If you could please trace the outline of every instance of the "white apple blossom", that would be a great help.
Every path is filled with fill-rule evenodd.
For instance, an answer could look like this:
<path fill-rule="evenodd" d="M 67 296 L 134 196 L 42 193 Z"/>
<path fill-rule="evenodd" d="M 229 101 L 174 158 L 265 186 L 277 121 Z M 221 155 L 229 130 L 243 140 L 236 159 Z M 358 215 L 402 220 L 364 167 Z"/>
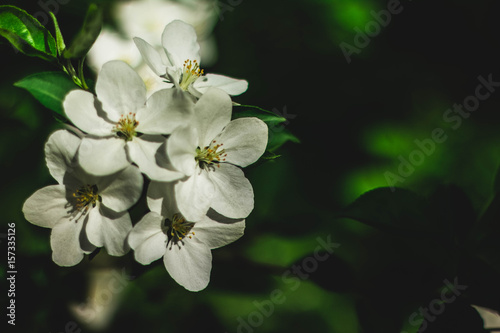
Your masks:
<path fill-rule="evenodd" d="M 154 74 L 144 62 L 132 39 L 134 37 L 139 37 L 151 43 L 157 48 L 161 48 L 158 38 L 167 24 L 174 20 L 179 19 L 190 24 L 195 28 L 200 46 L 200 53 L 206 65 L 213 64 L 217 57 L 217 47 L 212 32 L 217 20 L 216 5 L 213 0 L 183 0 L 179 1 L 159 0 L 143 0 L 137 1 L 116 2 L 112 4 L 110 12 L 118 30 L 108 26 L 104 26 L 99 36 L 90 50 L 86 58 L 90 68 L 98 73 L 104 63 L 113 60 L 121 60 L 126 62 L 140 74 L 146 85 L 149 94 L 169 86 L 161 78 Z"/>
<path fill-rule="evenodd" d="M 146 89 L 142 80 L 134 70 L 122 61 L 111 61 L 104 65 L 97 79 L 96 86 L 96 96 L 89 92 L 81 90 L 73 90 L 66 97 L 63 103 L 65 112 L 69 119 L 80 129 L 88 134 L 82 141 L 78 154 L 80 163 L 83 169 L 89 173 L 100 176 L 114 173 L 127 167 L 132 162 L 137 164 L 142 172 L 152 179 L 163 181 L 169 181 L 177 179 L 183 175 L 164 167 L 168 165 L 165 154 L 161 154 L 164 150 L 157 151 L 165 143 L 165 139 L 162 135 L 171 133 L 176 127 L 185 123 L 191 117 L 194 104 L 189 94 L 173 89 L 159 90 L 146 99 Z"/>
<path fill-rule="evenodd" d="M 157 75 L 164 78 L 176 87 L 185 91 L 188 91 L 196 97 L 200 97 L 204 93 L 211 87 L 216 87 L 223 90 L 230 95 L 239 95 L 246 91 L 249 83 L 245 80 L 236 79 L 216 74 L 204 74 L 204 72 L 200 67 L 200 63 L 199 46 L 194 28 L 190 25 L 180 20 L 174 20 L 166 26 L 162 34 L 162 41 L 163 49 L 158 50 L 140 37 L 133 38 L 144 60 Z"/>
<path fill-rule="evenodd" d="M 186 176 L 175 185 L 175 193 L 178 206 L 183 215 L 189 220 L 196 220 L 204 216 L 210 208 L 229 218 L 246 218 L 254 208 L 254 198 L 252 186 L 244 174 L 240 167 L 245 167 L 255 162 L 264 152 L 267 144 L 268 134 L 268 129 L 266 124 L 258 118 L 250 117 L 231 120 L 232 104 L 230 97 L 221 90 L 212 87 L 197 101 L 191 124 L 185 127 L 180 127 L 171 134 L 167 143 L 167 153 L 174 168 Z"/>
<path fill-rule="evenodd" d="M 84 172 L 77 164 L 77 150 L 81 142 L 80 138 L 65 130 L 60 130 L 53 133 L 49 138 L 45 146 L 46 162 L 51 174 L 58 184 L 45 187 L 37 191 L 27 199 L 23 206 L 23 212 L 26 219 L 36 225 L 52 229 L 50 239 L 53 261 L 60 266 L 72 266 L 78 264 L 86 254 L 90 253 L 97 247 L 105 247 L 108 253 L 115 256 L 124 255 L 129 249 L 126 243 L 126 236 L 133 227 L 127 210 L 138 200 L 142 192 L 143 184 L 143 178 L 137 167 L 130 165 L 120 172 L 116 174 L 104 177 L 95 177 Z"/>
<path fill-rule="evenodd" d="M 153 182 L 148 189 L 148 205 L 151 211 L 142 218 L 134 227 L 128 237 L 129 246 L 134 250 L 135 259 L 140 263 L 146 265 L 162 257 L 166 269 L 175 281 L 190 291 L 199 291 L 205 288 L 209 283 L 212 260 L 211 250 L 232 243 L 243 235 L 245 226 L 245 220 L 232 221 L 228 223 L 217 222 L 205 216 L 195 222 L 186 219 L 179 210 L 176 204 L 173 187 L 173 183 L 162 184 Z"/>

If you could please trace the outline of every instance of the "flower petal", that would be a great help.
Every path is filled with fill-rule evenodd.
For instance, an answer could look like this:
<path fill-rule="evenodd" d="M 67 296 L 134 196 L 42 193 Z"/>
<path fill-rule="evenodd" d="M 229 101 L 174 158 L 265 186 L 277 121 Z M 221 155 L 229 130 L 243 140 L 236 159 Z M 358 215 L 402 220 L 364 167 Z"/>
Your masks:
<path fill-rule="evenodd" d="M 151 182 L 148 188 L 147 195 L 147 200 L 148 206 L 151 211 L 155 212 L 164 217 L 171 218 L 175 214 L 180 212 L 177 206 L 175 198 L 175 182 Z"/>
<path fill-rule="evenodd" d="M 53 228 L 51 233 L 50 240 L 52 251 L 52 258 L 54 262 L 60 266 L 73 266 L 79 263 L 83 258 L 85 253 L 80 244 L 80 239 L 82 236 L 84 221 L 77 221 L 77 222 L 67 219 L 65 219 L 56 224 Z"/>
<path fill-rule="evenodd" d="M 118 122 L 120 116 L 131 112 L 134 113 L 140 108 L 144 106 L 146 99 L 146 88 L 142 79 L 129 65 L 122 61 L 116 60 L 105 63 L 100 72 L 96 82 L 96 91 L 98 99 L 102 102 L 102 107 L 112 122 Z"/>
<path fill-rule="evenodd" d="M 165 254 L 166 248 L 166 243 L 168 239 L 167 235 L 162 231 L 163 217 L 153 212 L 150 212 L 145 215 L 134 227 L 128 235 L 128 242 L 130 246 L 134 251 L 134 258 L 141 264 L 146 265 L 160 258 Z"/>
<path fill-rule="evenodd" d="M 195 106 L 193 121 L 194 126 L 197 128 L 199 137 L 198 145 L 202 148 L 209 145 L 211 141 L 215 138 L 230 121 L 232 112 L 232 102 L 228 94 L 218 88 L 210 88 L 198 101 Z"/>
<path fill-rule="evenodd" d="M 137 47 L 141 54 L 143 59 L 156 75 L 161 76 L 166 75 L 166 69 L 167 65 L 163 63 L 162 58 L 158 50 L 157 50 L 152 46 L 144 40 L 138 37 L 133 38 L 133 39 Z"/>
<path fill-rule="evenodd" d="M 245 167 L 253 163 L 259 159 L 265 151 L 268 139 L 268 126 L 261 120 L 254 117 L 250 117 L 246 118 L 241 118 L 231 121 L 224 129 L 218 138 L 216 138 L 217 142 L 221 142 L 227 155 L 226 160 L 228 162 L 243 167 Z"/>
<path fill-rule="evenodd" d="M 194 103 L 189 94 L 179 89 L 163 89 L 152 94 L 146 103 L 146 107 L 138 111 L 136 118 L 139 123 L 135 131 L 147 134 L 171 134 L 178 126 L 187 124 L 192 116 L 194 109 Z"/>
<path fill-rule="evenodd" d="M 50 173 L 59 184 L 63 183 L 64 176 L 66 172 L 70 172 L 77 166 L 75 156 L 81 141 L 77 136 L 70 132 L 65 130 L 59 130 L 51 134 L 45 146 L 46 163 Z"/>
<path fill-rule="evenodd" d="M 179 210 L 188 221 L 197 221 L 206 215 L 209 208 L 214 197 L 215 191 L 214 185 L 210 179 L 207 176 L 205 171 L 196 172 L 190 177 L 185 180 L 179 181 L 175 184 L 175 196 Z"/>
<path fill-rule="evenodd" d="M 24 204 L 22 210 L 26 219 L 31 223 L 41 227 L 50 228 L 54 227 L 61 220 L 69 217 L 72 207 L 70 207 L 66 197 L 67 195 L 65 186 L 61 185 L 51 185 L 38 190 L 27 199 Z"/>
<path fill-rule="evenodd" d="M 98 139 L 87 137 L 82 140 L 78 153 L 78 160 L 82 168 L 89 173 L 98 176 L 110 175 L 126 168 L 130 163 L 127 158 L 125 147 L 125 141 L 117 137 L 101 138 Z"/>
<path fill-rule="evenodd" d="M 213 172 L 209 172 L 208 175 L 215 187 L 215 194 L 211 203 L 212 208 L 219 213 L 229 218 L 235 219 L 244 218 L 250 214 L 254 207 L 254 193 L 251 185 L 241 169 L 230 164 L 224 163 L 220 163 L 218 168 Z"/>
<path fill-rule="evenodd" d="M 222 223 L 214 221 L 207 217 L 205 217 L 199 221 L 197 221 L 193 229 L 195 233 L 195 237 L 199 238 L 204 243 L 211 249 L 222 247 L 235 241 L 241 237 L 244 233 L 245 225 L 245 220 L 232 223 Z"/>
<path fill-rule="evenodd" d="M 180 68 L 182 68 L 185 60 L 188 60 L 200 62 L 199 49 L 196 32 L 192 26 L 180 20 L 174 20 L 165 27 L 162 36 L 162 44 L 166 51 L 168 57 L 173 66 Z"/>
<path fill-rule="evenodd" d="M 104 112 L 100 109 L 100 105 L 97 102 L 95 96 L 89 92 L 81 90 L 74 90 L 67 94 L 63 102 L 64 110 L 68 118 L 73 124 L 86 133 L 99 136 L 111 135 L 114 124 L 110 121 L 106 119 Z"/>
<path fill-rule="evenodd" d="M 138 201 L 142 193 L 143 187 L 143 177 L 137 166 L 130 165 L 120 172 L 109 176 L 100 177 L 96 183 L 99 193 L 102 198 L 102 204 L 116 212 L 122 212 L 127 210 Z"/>
<path fill-rule="evenodd" d="M 109 254 L 115 256 L 121 256 L 125 254 L 130 250 L 126 240 L 128 234 L 132 228 L 132 224 L 128 212 L 116 213 L 103 206 L 91 208 L 88 217 L 88 221 L 86 227 L 86 231 L 89 241 L 95 246 L 100 247 L 104 246 Z"/>
<path fill-rule="evenodd" d="M 96 73 L 98 73 L 106 62 L 113 60 L 122 60 L 134 67 L 141 65 L 142 59 L 140 53 L 137 53 L 137 48 L 130 38 L 125 38 L 118 32 L 114 29 L 105 26 L 102 29 L 97 39 L 92 46 L 85 59 L 91 69 Z"/>
<path fill-rule="evenodd" d="M 212 257 L 210 249 L 200 241 L 194 237 L 191 239 L 185 240 L 183 245 L 169 244 L 164 256 L 164 263 L 168 272 L 176 282 L 185 288 L 190 291 L 199 291 L 203 289 L 208 285 L 210 278 L 210 273 L 212 265 Z"/>
<path fill-rule="evenodd" d="M 193 88 L 195 88 L 200 94 L 204 94 L 208 88 L 213 87 L 219 88 L 224 91 L 229 95 L 236 96 L 241 94 L 245 92 L 248 88 L 248 83 L 246 80 L 238 79 L 216 74 L 207 74 L 200 77 L 193 84 Z"/>
<path fill-rule="evenodd" d="M 167 141 L 166 148 L 167 154 L 174 168 L 185 175 L 190 176 L 196 171 L 196 160 L 195 160 L 198 138 L 196 128 L 186 126 L 177 128 L 170 136 Z"/>
<path fill-rule="evenodd" d="M 131 160 L 139 166 L 139 169 L 151 179 L 158 181 L 171 181 L 179 179 L 185 176 L 180 172 L 176 171 L 170 162 L 165 151 L 165 138 L 161 136 L 148 135 L 144 135 L 139 138 L 135 138 L 133 141 L 127 143 L 127 149 Z"/>

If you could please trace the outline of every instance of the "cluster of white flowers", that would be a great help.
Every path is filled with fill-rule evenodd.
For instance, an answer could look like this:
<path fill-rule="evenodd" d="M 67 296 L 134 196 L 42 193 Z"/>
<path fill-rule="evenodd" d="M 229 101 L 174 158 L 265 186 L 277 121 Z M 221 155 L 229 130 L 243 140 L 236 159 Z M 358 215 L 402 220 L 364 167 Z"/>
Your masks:
<path fill-rule="evenodd" d="M 231 243 L 243 235 L 245 219 L 254 208 L 253 188 L 241 169 L 257 161 L 267 148 L 268 126 L 258 118 L 250 117 L 232 120 L 232 101 L 230 95 L 238 95 L 247 90 L 247 82 L 213 74 L 204 74 L 200 67 L 199 47 L 193 27 L 181 21 L 173 21 L 165 27 L 162 37 L 163 48 L 159 51 L 140 39 L 135 39 L 136 44 L 147 63 L 155 73 L 171 84 L 172 88 L 158 90 L 147 98 L 144 81 L 128 64 L 117 60 L 104 63 L 96 81 L 95 94 L 82 90 L 73 90 L 66 97 L 63 104 L 66 115 L 75 127 L 74 131 L 58 130 L 50 136 L 45 147 L 46 160 L 49 171 L 58 183 L 38 190 L 24 204 L 23 211 L 27 220 L 36 225 L 52 229 L 50 240 L 55 264 L 63 266 L 77 265 L 85 255 L 103 246 L 111 256 L 125 255 L 132 247 L 136 261 L 146 265 L 162 257 L 167 271 L 179 284 L 192 291 L 197 291 L 206 287 L 209 281 L 211 268 L 211 250 Z M 128 211 L 141 197 L 145 192 L 150 212 L 133 225 Z"/>

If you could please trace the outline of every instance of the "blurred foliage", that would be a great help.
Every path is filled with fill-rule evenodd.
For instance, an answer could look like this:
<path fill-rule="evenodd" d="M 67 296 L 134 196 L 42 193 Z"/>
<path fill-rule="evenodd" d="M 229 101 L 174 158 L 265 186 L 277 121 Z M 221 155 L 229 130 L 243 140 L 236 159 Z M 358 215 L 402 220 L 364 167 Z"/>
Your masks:
<path fill-rule="evenodd" d="M 389 2 L 380 0 L 346 1 L 340 0 L 240 1 L 221 0 L 214 5 L 221 10 L 215 30 L 219 59 L 208 71 L 248 79 L 250 90 L 234 99 L 244 105 L 257 105 L 267 110 L 286 108 L 294 117 L 285 125 L 302 143 L 289 142 L 275 152 L 282 157 L 245 169 L 255 191 L 255 211 L 248 217 L 245 235 L 233 244 L 213 251 L 212 280 L 206 290 L 192 294 L 171 280 L 160 261 L 146 267 L 134 262 L 132 252 L 121 258 L 108 257 L 104 251 L 72 268 L 60 268 L 50 259 L 49 231 L 25 222 L 21 209 L 24 200 L 39 188 L 53 183 L 44 162 L 43 146 L 49 134 L 60 126 L 50 111 L 14 83 L 34 73 L 54 71 L 58 68 L 40 59 L 16 52 L 3 37 L 0 41 L 2 60 L 0 88 L 0 164 L 2 172 L 0 233 L 7 233 L 7 223 L 16 223 L 16 332 L 66 332 L 73 321 L 84 333 L 97 331 L 78 320 L 68 306 L 88 301 L 90 272 L 108 267 L 124 269 L 129 277 L 121 292 L 111 296 L 120 302 L 106 332 L 339 332 L 417 332 L 424 318 L 420 311 L 439 298 L 448 280 L 468 287 L 454 302 L 444 305 L 444 312 L 426 321 L 426 332 L 484 332 L 481 319 L 469 304 L 500 310 L 500 273 L 498 168 L 500 164 L 500 92 L 493 92 L 456 130 L 442 118 L 447 110 L 475 93 L 479 75 L 500 81 L 499 3 L 491 1 L 401 1 L 402 12 L 392 16 L 391 22 L 347 63 L 339 45 L 343 42 L 355 45 L 356 31 L 375 19 L 372 13 L 386 9 Z M 385 172 L 397 174 L 402 161 L 420 147 L 414 141 L 430 138 L 435 128 L 442 128 L 447 137 L 391 192 Z M 42 3 L 57 5 L 57 19 L 66 42 L 76 37 L 85 16 L 89 1 L 68 1 L 63 5 L 51 0 Z M 54 35 L 52 22 L 38 2 L 13 0 L 4 4 L 16 5 L 37 17 Z M 321 238 L 340 245 L 323 261 L 310 259 L 327 255 L 317 251 Z M 110 12 L 113 0 L 102 0 L 105 24 L 112 24 Z M 143 201 L 135 207 L 131 217 L 137 222 L 147 208 Z M 8 291 L 2 259 L 0 291 Z M 85 67 L 86 75 L 93 80 L 95 75 Z M 2 251 L 6 252 L 5 240 L 0 238 Z"/>

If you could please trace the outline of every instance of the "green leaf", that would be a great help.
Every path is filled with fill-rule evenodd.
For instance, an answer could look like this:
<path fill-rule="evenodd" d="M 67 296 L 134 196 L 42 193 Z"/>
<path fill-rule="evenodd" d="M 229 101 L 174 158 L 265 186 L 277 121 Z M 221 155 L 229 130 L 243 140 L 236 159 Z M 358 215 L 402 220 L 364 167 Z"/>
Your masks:
<path fill-rule="evenodd" d="M 57 52 L 58 56 L 61 56 L 66 47 L 64 41 L 62 34 L 59 27 L 58 22 L 55 15 L 51 12 L 50 11 L 50 15 L 53 21 L 56 35 L 56 40 Z"/>
<path fill-rule="evenodd" d="M 72 41 L 71 45 L 63 52 L 63 57 L 67 59 L 81 58 L 85 56 L 88 52 L 92 46 L 99 35 L 102 27 L 103 17 L 103 13 L 102 9 L 95 4 L 91 4 L 89 7 L 81 29 L 80 30 Z"/>
<path fill-rule="evenodd" d="M 0 34 L 8 40 L 16 49 L 29 56 L 35 56 L 50 61 L 55 61 L 57 56 L 56 45 L 54 38 L 46 28 L 40 24 L 40 22 L 23 10 L 14 6 L 2 5 L 0 8 Z"/>
<path fill-rule="evenodd" d="M 49 109 L 64 117 L 65 117 L 63 109 L 62 103 L 67 93 L 70 91 L 78 88 L 70 78 L 64 72 L 43 72 L 30 75 L 15 83 L 14 85 L 27 90 L 42 104 Z"/>
<path fill-rule="evenodd" d="M 244 105 L 238 105 L 233 106 L 233 119 L 245 117 L 255 117 L 260 119 L 268 125 L 268 144 L 266 150 L 273 152 L 279 148 L 285 143 L 289 141 L 297 143 L 301 141 L 285 127 L 287 120 L 286 118 L 269 111 L 256 106 Z"/>
<path fill-rule="evenodd" d="M 288 121 L 287 119 L 276 114 L 272 112 L 261 108 L 256 106 L 247 105 L 243 105 L 237 104 L 233 109 L 233 119 L 245 117 L 256 117 L 267 123 L 268 125 L 273 123 L 276 124 Z"/>
<path fill-rule="evenodd" d="M 268 151 L 273 152 L 279 148 L 285 143 L 289 141 L 296 143 L 300 143 L 299 139 L 287 129 L 283 128 L 276 130 L 277 127 L 269 126 L 269 138 L 267 148 Z"/>
<path fill-rule="evenodd" d="M 429 234 L 435 232 L 434 227 L 427 217 L 427 201 L 413 192 L 400 188 L 395 188 L 393 192 L 389 186 L 372 190 L 365 193 L 358 198 L 341 212 L 336 216 L 339 217 L 353 219 L 384 231 L 392 232 L 401 235 L 413 236 Z"/>

